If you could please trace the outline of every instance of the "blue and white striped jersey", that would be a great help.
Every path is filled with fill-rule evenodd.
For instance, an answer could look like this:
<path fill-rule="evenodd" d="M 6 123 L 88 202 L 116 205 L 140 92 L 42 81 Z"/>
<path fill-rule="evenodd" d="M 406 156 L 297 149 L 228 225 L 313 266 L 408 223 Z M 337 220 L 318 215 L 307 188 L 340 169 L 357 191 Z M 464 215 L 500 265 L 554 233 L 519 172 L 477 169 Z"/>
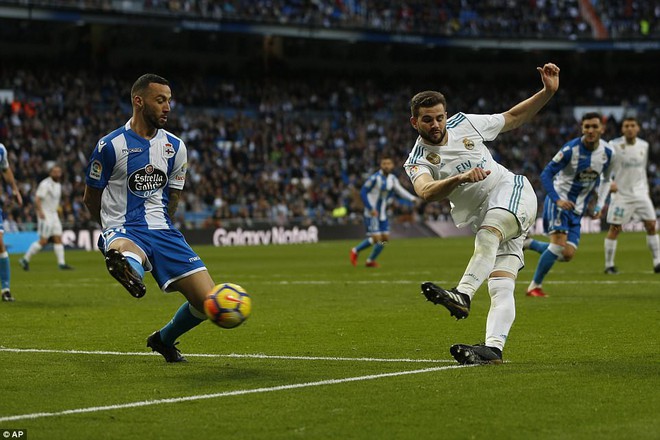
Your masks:
<path fill-rule="evenodd" d="M 1 142 L 0 145 L 0 170 L 4 171 L 8 169 L 9 168 L 8 157 L 8 153 L 6 148 Z"/>
<path fill-rule="evenodd" d="M 169 200 L 169 189 L 181 190 L 184 186 L 187 162 L 187 151 L 183 141 L 164 129 L 159 129 L 152 140 L 145 140 L 130 129 L 130 120 L 126 124 L 101 139 L 98 143 L 91 155 L 86 175 L 86 184 L 91 187 L 103 190 L 101 205 L 101 220 L 104 229 L 118 227 L 142 227 L 150 229 L 172 229 L 172 224 L 167 211 Z"/>
<path fill-rule="evenodd" d="M 581 216 L 585 211 L 590 199 L 590 192 L 599 185 L 602 174 L 607 182 L 611 179 L 612 163 L 614 156 L 614 152 L 607 142 L 601 139 L 598 147 L 591 151 L 586 148 L 581 138 L 576 138 L 565 144 L 544 169 L 541 174 L 541 180 L 548 197 L 555 203 L 560 199 L 574 202 L 575 206 L 574 212 Z M 603 201 L 599 200 L 598 204 L 602 205 Z"/>
<path fill-rule="evenodd" d="M 362 200 L 364 204 L 364 215 L 370 218 L 372 209 L 378 211 L 378 219 L 382 221 L 387 220 L 387 207 L 392 198 L 395 193 L 401 197 L 408 200 L 413 201 L 418 198 L 405 190 L 398 180 L 398 178 L 392 173 L 385 175 L 381 169 L 375 173 L 371 175 L 363 185 L 360 192 Z"/>

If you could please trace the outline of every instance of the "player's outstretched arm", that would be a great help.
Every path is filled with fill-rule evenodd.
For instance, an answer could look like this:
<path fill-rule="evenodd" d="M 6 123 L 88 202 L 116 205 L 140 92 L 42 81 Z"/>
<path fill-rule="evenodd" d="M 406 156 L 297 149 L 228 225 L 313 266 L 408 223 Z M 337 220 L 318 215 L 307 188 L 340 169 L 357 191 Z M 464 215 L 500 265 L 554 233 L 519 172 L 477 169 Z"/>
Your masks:
<path fill-rule="evenodd" d="M 464 183 L 472 183 L 482 181 L 490 174 L 490 170 L 485 170 L 481 168 L 474 168 L 467 172 L 459 174 L 442 180 L 434 180 L 430 174 L 422 174 L 417 177 L 413 183 L 415 191 L 419 197 L 428 202 L 435 201 L 440 201 L 446 199 L 456 187 Z"/>
<path fill-rule="evenodd" d="M 516 128 L 531 120 L 540 110 L 549 101 L 559 88 L 559 67 L 552 63 L 547 63 L 542 68 L 537 66 L 537 70 L 540 74 L 544 88 L 529 98 L 517 104 L 507 111 L 503 113 L 505 123 L 501 132 L 505 132 Z"/>

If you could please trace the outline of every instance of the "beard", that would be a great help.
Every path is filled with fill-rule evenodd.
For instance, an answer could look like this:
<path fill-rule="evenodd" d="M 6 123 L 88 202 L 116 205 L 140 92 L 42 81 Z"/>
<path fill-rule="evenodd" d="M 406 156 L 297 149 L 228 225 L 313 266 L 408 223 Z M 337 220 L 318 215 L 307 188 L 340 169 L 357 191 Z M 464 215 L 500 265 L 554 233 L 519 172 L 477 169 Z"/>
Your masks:
<path fill-rule="evenodd" d="M 147 108 L 145 108 L 144 113 L 144 117 L 145 121 L 149 123 L 152 127 L 156 129 L 160 129 L 164 128 L 166 121 L 162 123 L 161 123 L 160 119 L 156 114 L 156 113 Z"/>
<path fill-rule="evenodd" d="M 418 133 L 422 139 L 429 143 L 434 145 L 438 145 L 441 143 L 444 138 L 446 134 L 446 129 L 444 130 L 440 130 L 440 131 L 437 137 L 426 131 L 419 129 L 418 128 Z"/>

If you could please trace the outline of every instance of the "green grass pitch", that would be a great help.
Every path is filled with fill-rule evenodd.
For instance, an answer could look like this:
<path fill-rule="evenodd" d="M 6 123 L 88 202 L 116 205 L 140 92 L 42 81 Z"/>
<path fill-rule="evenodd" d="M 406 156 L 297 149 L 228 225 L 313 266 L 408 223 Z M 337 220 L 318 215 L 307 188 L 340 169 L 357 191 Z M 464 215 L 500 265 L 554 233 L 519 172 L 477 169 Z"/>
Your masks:
<path fill-rule="evenodd" d="M 12 290 L 17 301 L 0 305 L 0 429 L 27 428 L 29 439 L 146 439 L 150 438 L 323 439 L 589 439 L 660 439 L 660 274 L 654 274 L 643 233 L 626 233 L 620 237 L 617 259 L 620 275 L 603 275 L 603 235 L 586 235 L 573 262 L 556 264 L 544 283 L 550 298 L 527 298 L 524 294 L 539 256 L 531 251 L 516 286 L 517 316 L 506 348 L 504 365 L 455 368 L 448 351 L 450 344 L 482 342 L 489 299 L 484 285 L 476 294 L 470 318 L 457 323 L 444 308 L 425 302 L 419 291 L 420 281 L 433 280 L 450 287 L 456 284 L 473 250 L 470 238 L 401 240 L 391 242 L 381 256 L 381 269 L 353 268 L 347 260 L 351 242 L 327 242 L 315 245 L 226 248 L 197 247 L 216 282 L 235 282 L 246 288 L 253 298 L 253 313 L 246 325 L 227 331 L 206 322 L 180 339 L 182 353 L 217 356 L 189 356 L 189 364 L 167 365 L 160 356 L 146 355 L 145 338 L 168 321 L 183 300 L 180 294 L 162 294 L 148 274 L 148 295 L 139 301 L 131 297 L 107 273 L 99 253 L 67 252 L 67 261 L 77 269 L 72 272 L 58 272 L 52 252 L 42 252 L 33 259 L 30 273 L 23 272 L 12 255 Z M 14 351 L 10 349 L 38 349 L 51 351 Z"/>

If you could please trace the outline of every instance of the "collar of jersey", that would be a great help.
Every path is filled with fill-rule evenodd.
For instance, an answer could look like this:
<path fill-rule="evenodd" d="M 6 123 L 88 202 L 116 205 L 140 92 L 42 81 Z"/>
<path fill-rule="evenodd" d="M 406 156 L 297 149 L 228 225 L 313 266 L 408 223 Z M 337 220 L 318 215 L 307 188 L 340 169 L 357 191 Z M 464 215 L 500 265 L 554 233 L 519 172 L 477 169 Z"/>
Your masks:
<path fill-rule="evenodd" d="M 131 117 L 125 125 L 125 130 L 133 137 L 148 145 L 150 145 L 151 141 L 152 141 L 158 138 L 161 134 L 161 129 L 157 129 L 156 135 L 150 140 L 146 139 L 139 135 L 133 130 L 132 129 L 130 123 L 132 119 Z"/>
<path fill-rule="evenodd" d="M 419 136 L 417 142 L 417 143 L 421 145 L 425 148 L 433 152 L 439 153 L 441 147 L 445 146 L 447 145 L 435 145 L 429 144 L 426 142 L 424 140 L 421 136 Z"/>

